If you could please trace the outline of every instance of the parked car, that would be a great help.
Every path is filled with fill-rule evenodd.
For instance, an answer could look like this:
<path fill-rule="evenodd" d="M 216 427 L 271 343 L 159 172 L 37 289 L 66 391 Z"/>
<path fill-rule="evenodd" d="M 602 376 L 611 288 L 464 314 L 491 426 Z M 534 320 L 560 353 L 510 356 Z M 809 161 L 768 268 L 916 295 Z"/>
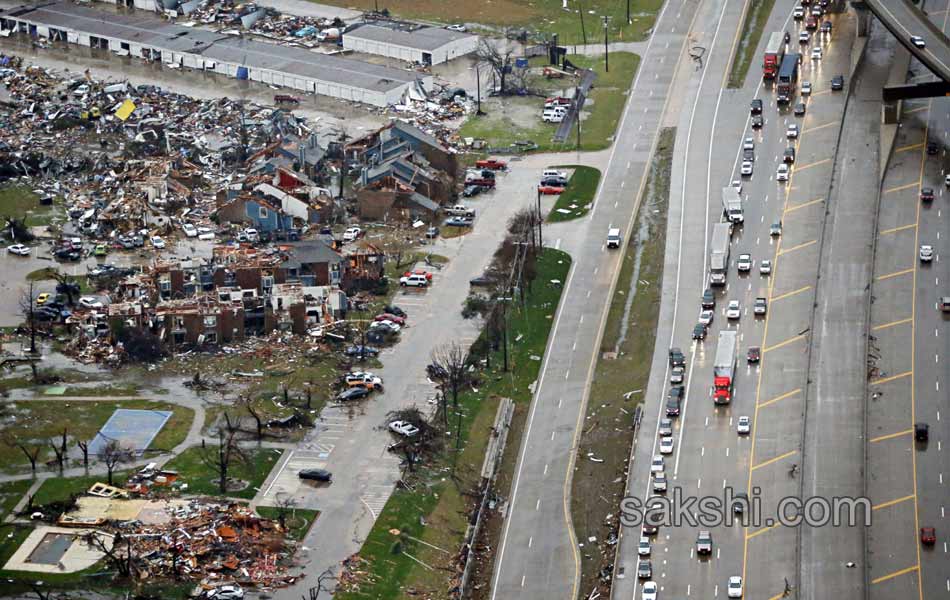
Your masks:
<path fill-rule="evenodd" d="M 538 193 L 542 195 L 557 195 L 563 193 L 565 188 L 563 186 L 545 185 L 539 185 L 537 189 Z"/>
<path fill-rule="evenodd" d="M 469 227 L 473 226 L 474 219 L 470 217 L 459 216 L 451 217 L 444 222 L 444 225 L 450 227 Z"/>
<path fill-rule="evenodd" d="M 379 320 L 372 323 L 371 322 L 370 329 L 388 329 L 393 332 L 397 333 L 401 330 L 401 326 L 393 321 L 387 320 Z"/>
<path fill-rule="evenodd" d="M 429 285 L 430 279 L 423 275 L 413 274 L 408 276 L 404 276 L 399 279 L 400 286 L 405 287 L 426 287 Z"/>
<path fill-rule="evenodd" d="M 181 227 L 184 234 L 188 237 L 197 237 L 198 231 L 196 227 L 192 224 L 188 223 L 184 223 Z"/>
<path fill-rule="evenodd" d="M 356 357 L 363 356 L 374 357 L 379 354 L 379 349 L 374 347 L 358 345 L 348 346 L 344 351 L 345 356 Z"/>
<path fill-rule="evenodd" d="M 434 239 L 439 236 L 440 230 L 437 226 L 430 226 L 426 231 L 425 237 L 428 239 Z"/>
<path fill-rule="evenodd" d="M 322 482 L 332 482 L 332 473 L 324 469 L 314 468 L 312 469 L 305 469 L 298 472 L 298 476 L 300 479 L 317 481 Z"/>
<path fill-rule="evenodd" d="M 390 313 L 381 313 L 374 318 L 374 321 L 390 321 L 400 326 L 404 326 L 406 323 L 405 317 L 401 317 L 397 315 Z"/>
<path fill-rule="evenodd" d="M 211 589 L 204 593 L 203 598 L 210 600 L 242 600 L 245 596 L 244 590 L 239 585 L 233 584 L 226 584 Z"/>
<path fill-rule="evenodd" d="M 350 242 L 354 241 L 359 238 L 362 234 L 362 229 L 358 227 L 353 226 L 346 229 L 343 234 L 342 238 L 344 242 Z"/>
<path fill-rule="evenodd" d="M 352 387 L 346 390 L 345 390 L 336 396 L 336 400 L 339 402 L 344 402 L 356 400 L 368 397 L 370 395 L 370 391 L 364 387 Z"/>
<path fill-rule="evenodd" d="M 403 310 L 397 306 L 393 305 L 387 305 L 383 310 L 384 313 L 392 314 L 403 318 L 407 318 L 408 314 Z"/>
<path fill-rule="evenodd" d="M 473 197 L 479 195 L 483 190 L 482 186 L 474 185 L 466 185 L 463 191 L 463 197 Z"/>
<path fill-rule="evenodd" d="M 93 296 L 84 296 L 79 298 L 78 303 L 81 307 L 91 309 L 100 309 L 104 307 L 103 303 Z"/>
<path fill-rule="evenodd" d="M 153 248 L 160 249 L 165 249 L 166 245 L 165 241 L 159 236 L 153 236 L 150 238 L 150 242 Z"/>
<path fill-rule="evenodd" d="M 372 390 L 382 390 L 383 386 L 383 382 L 381 378 L 369 372 L 356 371 L 348 373 L 344 376 L 344 383 L 349 387 L 363 387 Z"/>
<path fill-rule="evenodd" d="M 419 429 L 410 423 L 402 420 L 397 420 L 389 423 L 388 428 L 395 433 L 407 437 L 411 437 L 416 435 L 419 433 Z"/>
<path fill-rule="evenodd" d="M 29 256 L 32 252 L 29 247 L 22 244 L 14 244 L 7 247 L 8 253 L 20 256 Z"/>
<path fill-rule="evenodd" d="M 51 299 L 52 294 L 45 292 L 38 294 L 35 302 L 37 306 L 41 306 Z"/>

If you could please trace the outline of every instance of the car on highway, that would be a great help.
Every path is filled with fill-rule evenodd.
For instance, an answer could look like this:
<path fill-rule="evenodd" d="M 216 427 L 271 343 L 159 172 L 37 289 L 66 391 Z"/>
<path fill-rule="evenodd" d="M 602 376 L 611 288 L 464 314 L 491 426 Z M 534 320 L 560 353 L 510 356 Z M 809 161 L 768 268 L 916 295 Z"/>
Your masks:
<path fill-rule="evenodd" d="M 747 253 L 743 253 L 739 255 L 737 262 L 737 270 L 740 272 L 747 272 L 751 270 L 753 266 L 753 261 L 751 255 Z"/>
<path fill-rule="evenodd" d="M 844 82 L 844 78 L 841 74 L 836 76 L 831 79 L 831 87 L 832 91 L 839 91 L 843 90 Z"/>
<path fill-rule="evenodd" d="M 832 32 L 833 26 L 831 21 L 824 21 L 821 26 L 821 32 L 826 34 L 830 34 Z"/>
<path fill-rule="evenodd" d="M 950 296 L 944 296 L 940 298 L 939 304 L 941 312 L 950 312 Z"/>
<path fill-rule="evenodd" d="M 753 364 L 758 363 L 761 357 L 761 352 L 760 347 L 756 346 L 748 347 L 747 354 L 747 363 Z"/>
<path fill-rule="evenodd" d="M 743 143 L 743 150 L 754 150 L 755 146 L 754 138 L 750 137 L 745 137 Z"/>
<path fill-rule="evenodd" d="M 910 40 L 913 45 L 918 48 L 922 49 L 926 47 L 926 43 L 924 39 L 920 36 L 910 36 Z"/>
<path fill-rule="evenodd" d="M 935 196 L 933 188 L 921 188 L 919 197 L 922 202 L 928 202 L 933 201 Z M 950 177 L 950 175 L 947 176 Z"/>
<path fill-rule="evenodd" d="M 782 232 L 782 225 L 781 221 L 776 221 L 771 224 L 769 231 L 770 236 L 775 237 L 781 236 Z"/>
<path fill-rule="evenodd" d="M 926 153 L 929 155 L 936 155 L 939 151 L 939 145 L 935 142 L 928 142 L 926 148 Z"/>
<path fill-rule="evenodd" d="M 641 532 L 643 536 L 652 536 L 658 534 L 658 526 L 650 523 L 646 521 L 642 526 Z"/>
<path fill-rule="evenodd" d="M 706 288 L 703 293 L 701 303 L 702 308 L 706 309 L 715 308 L 715 294 L 711 288 Z"/>
<path fill-rule="evenodd" d="M 14 244 L 7 247 L 7 251 L 8 253 L 20 256 L 28 256 L 31 254 L 31 250 L 29 247 L 22 244 Z"/>
<path fill-rule="evenodd" d="M 799 35 L 799 43 L 803 44 L 807 44 L 810 40 L 810 33 L 807 31 L 801 31 Z"/>
<path fill-rule="evenodd" d="M 799 5 L 793 9 L 793 18 L 796 20 L 802 20 L 805 15 L 805 10 L 803 6 Z"/>
<path fill-rule="evenodd" d="M 637 577 L 640 579 L 648 579 L 652 578 L 652 565 L 650 559 L 643 559 L 639 561 L 637 569 Z"/>
<path fill-rule="evenodd" d="M 789 146 L 784 150 L 783 157 L 783 162 L 785 163 L 794 164 L 796 157 L 796 151 L 794 146 Z"/>
<path fill-rule="evenodd" d="M 751 420 L 749 416 L 739 416 L 737 422 L 737 434 L 749 434 L 751 430 Z"/>
<path fill-rule="evenodd" d="M 805 29 L 812 30 L 817 29 L 818 25 L 818 21 L 815 15 L 808 15 L 805 20 Z"/>
<path fill-rule="evenodd" d="M 754 302 L 753 309 L 754 314 L 758 316 L 764 316 L 767 312 L 767 299 L 764 297 L 757 297 Z"/>
<path fill-rule="evenodd" d="M 656 582 L 648 581 L 643 584 L 641 596 L 641 600 L 657 600 L 658 586 Z"/>
<path fill-rule="evenodd" d="M 661 454 L 672 454 L 674 447 L 674 441 L 672 437 L 664 437 L 660 439 L 659 450 Z"/>
<path fill-rule="evenodd" d="M 946 187 L 950 187 L 950 174 L 946 174 L 944 179 L 945 185 Z"/>
<path fill-rule="evenodd" d="M 389 430 L 399 435 L 410 437 L 417 435 L 420 431 L 417 427 L 406 421 L 400 420 L 396 420 L 389 423 L 388 426 Z"/>
<path fill-rule="evenodd" d="M 730 598 L 743 598 L 743 582 L 741 576 L 736 575 L 729 577 L 727 587 L 727 596 Z"/>
<path fill-rule="evenodd" d="M 654 474 L 666 471 L 665 470 L 665 464 L 664 459 L 662 455 L 657 455 L 653 457 L 651 464 L 651 473 Z"/>
<path fill-rule="evenodd" d="M 650 540 L 649 538 L 644 536 L 640 538 L 638 545 L 638 556 L 649 556 L 652 550 Z"/>
<path fill-rule="evenodd" d="M 751 176 L 753 173 L 753 162 L 748 160 L 744 160 L 741 164 L 740 172 L 742 176 Z"/>
<path fill-rule="evenodd" d="M 823 15 L 823 8 L 817 3 L 812 6 L 811 11 L 811 16 L 819 17 Z"/>
<path fill-rule="evenodd" d="M 305 469 L 298 472 L 298 477 L 301 479 L 325 482 L 332 482 L 332 473 L 324 469 L 315 468 L 313 469 Z"/>
<path fill-rule="evenodd" d="M 680 366 L 685 366 L 685 356 L 682 351 L 679 347 L 672 347 L 669 351 L 669 363 L 671 367 Z"/>
<path fill-rule="evenodd" d="M 803 96 L 807 96 L 811 94 L 812 90 L 812 84 L 808 81 L 803 81 L 801 85 L 801 93 Z"/>
<path fill-rule="evenodd" d="M 804 102 L 800 102 L 795 105 L 793 110 L 793 114 L 797 117 L 801 117 L 805 116 L 806 112 L 806 106 Z"/>
<path fill-rule="evenodd" d="M 655 474 L 652 485 L 653 491 L 655 493 L 663 493 L 667 491 L 667 479 L 665 473 L 661 472 Z"/>
<path fill-rule="evenodd" d="M 935 527 L 920 527 L 920 540 L 923 545 L 931 546 L 935 544 L 936 540 Z"/>
<path fill-rule="evenodd" d="M 662 418 L 659 423 L 658 434 L 661 436 L 671 436 L 673 432 L 673 421 L 668 418 Z"/>
<path fill-rule="evenodd" d="M 363 387 L 352 387 L 342 392 L 336 396 L 336 402 L 344 402 L 362 399 L 368 397 L 371 391 Z"/>
<path fill-rule="evenodd" d="M 741 306 L 739 300 L 730 300 L 727 306 L 726 315 L 728 319 L 739 319 L 741 316 Z"/>
<path fill-rule="evenodd" d="M 763 107 L 763 101 L 758 98 L 751 100 L 750 106 L 750 110 L 751 114 L 758 114 L 762 113 Z"/>
<path fill-rule="evenodd" d="M 772 260 L 762 260 L 760 262 L 759 271 L 761 275 L 770 275 L 772 270 Z"/>
<path fill-rule="evenodd" d="M 100 309 L 104 307 L 103 303 L 93 296 L 84 296 L 79 298 L 78 302 L 79 306 L 84 308 L 91 309 Z"/>
<path fill-rule="evenodd" d="M 764 120 L 762 115 L 754 115 L 751 120 L 751 127 L 754 129 L 761 129 L 764 125 Z"/>
<path fill-rule="evenodd" d="M 812 48 L 811 55 L 811 60 L 821 60 L 823 53 L 821 46 L 817 46 Z"/>
<path fill-rule="evenodd" d="M 927 423 L 919 422 L 914 424 L 914 436 L 916 441 L 921 442 L 927 442 L 929 438 L 929 426 Z"/>
<path fill-rule="evenodd" d="M 714 311 L 710 309 L 702 311 L 699 317 L 699 322 L 707 326 L 711 324 L 714 318 Z"/>
<path fill-rule="evenodd" d="M 783 162 L 778 165 L 776 173 L 776 180 L 780 182 L 788 182 L 790 172 L 789 165 Z"/>
<path fill-rule="evenodd" d="M 748 505 L 749 501 L 748 495 L 744 492 L 740 492 L 735 495 L 732 506 L 734 514 L 743 514 L 747 505 Z"/>
<path fill-rule="evenodd" d="M 712 553 L 713 545 L 711 534 L 708 530 L 700 530 L 697 536 L 696 543 L 696 551 L 698 555 L 708 555 Z"/>
<path fill-rule="evenodd" d="M 793 123 L 788 125 L 786 131 L 786 137 L 789 139 L 795 139 L 799 137 L 799 132 L 800 130 L 798 125 Z"/>
<path fill-rule="evenodd" d="M 165 241 L 159 236 L 153 236 L 150 238 L 150 242 L 153 248 L 160 249 L 165 249 L 166 245 Z"/>
<path fill-rule="evenodd" d="M 743 153 L 743 160 L 754 162 L 755 160 L 755 154 L 754 150 L 750 149 L 744 149 L 742 153 Z"/>
<path fill-rule="evenodd" d="M 676 367 L 671 370 L 670 377 L 670 383 L 676 385 L 683 384 L 685 376 L 685 369 L 682 367 Z"/>
<path fill-rule="evenodd" d="M 681 405 L 680 398 L 670 396 L 666 402 L 665 413 L 667 417 L 679 417 L 681 409 Z"/>
<path fill-rule="evenodd" d="M 692 339 L 700 341 L 705 340 L 708 332 L 708 328 L 705 324 L 701 323 L 697 323 L 694 327 L 692 334 Z"/>
<path fill-rule="evenodd" d="M 933 258 L 933 245 L 924 244 L 920 246 L 919 253 L 919 258 L 922 263 L 928 263 L 932 262 Z"/>

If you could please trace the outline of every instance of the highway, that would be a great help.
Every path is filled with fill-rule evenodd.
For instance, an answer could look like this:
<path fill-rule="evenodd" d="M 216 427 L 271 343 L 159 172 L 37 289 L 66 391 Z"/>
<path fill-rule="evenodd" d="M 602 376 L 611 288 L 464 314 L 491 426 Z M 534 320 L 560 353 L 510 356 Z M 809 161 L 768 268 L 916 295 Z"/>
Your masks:
<path fill-rule="evenodd" d="M 801 79 L 812 81 L 814 90 L 804 118 L 793 117 L 788 109 L 778 110 L 770 88 L 759 88 L 759 78 L 751 74 L 744 89 L 720 92 L 724 68 L 716 59 L 722 40 L 713 46 L 706 67 L 711 70 L 695 104 L 680 120 L 673 172 L 673 186 L 663 298 L 657 342 L 642 428 L 636 451 L 629 494 L 642 498 L 652 496 L 649 473 L 650 458 L 657 453 L 656 430 L 666 396 L 667 350 L 671 345 L 688 349 L 688 382 L 683 414 L 674 426 L 675 454 L 666 457 L 665 468 L 672 485 L 688 496 L 721 496 L 725 487 L 747 493 L 758 487 L 764 515 L 771 516 L 780 497 L 800 495 L 802 480 L 790 474 L 792 465 L 801 466 L 809 346 L 823 222 L 845 102 L 845 92 L 830 91 L 831 76 L 848 73 L 854 24 L 849 17 L 833 16 L 834 33 L 800 46 L 807 53 L 817 43 L 826 51 L 822 60 L 803 59 Z M 711 528 L 715 548 L 710 557 L 699 559 L 694 552 L 698 527 L 661 528 L 652 545 L 653 580 L 660 583 L 662 597 L 723 596 L 729 575 L 743 575 L 746 598 L 780 597 L 786 581 L 797 586 L 798 541 L 796 528 L 757 526 Z M 733 236 L 727 288 L 718 293 L 715 319 L 705 343 L 689 343 L 703 288 L 709 230 L 719 218 L 719 190 L 737 175 L 739 145 L 747 134 L 756 141 L 755 173 L 744 182 L 746 222 Z M 733 404 L 715 408 L 710 398 L 715 341 L 721 328 L 738 329 L 740 341 L 740 365 Z M 631 598 L 636 581 L 638 530 L 625 529 L 619 561 L 624 578 L 615 580 L 614 599 Z M 796 144 L 797 158 L 788 184 L 776 182 L 775 171 L 787 146 L 786 124 L 798 122 L 802 132 Z M 778 2 L 764 31 L 789 30 L 796 41 L 800 28 L 791 24 L 792 2 Z M 757 132 L 748 128 L 748 105 L 754 96 L 765 100 L 765 126 Z M 733 265 L 740 252 L 749 252 L 756 264 L 751 273 L 739 275 Z M 724 305 L 733 298 L 741 301 L 743 313 L 738 322 L 726 323 Z M 742 414 L 753 418 L 753 432 L 746 437 L 736 434 L 736 418 Z M 766 318 L 754 318 L 750 307 L 757 296 L 770 299 Z M 748 346 L 764 348 L 759 367 L 745 365 L 744 356 Z M 719 33 L 737 31 L 738 17 L 727 10 Z M 757 266 L 763 258 L 773 261 L 772 276 L 760 276 Z M 784 228 L 780 239 L 769 236 L 769 224 L 781 218 Z M 690 138 L 710 143 L 687 143 Z"/>
<path fill-rule="evenodd" d="M 931 71 L 945 81 L 950 82 L 950 41 L 942 29 L 909 0 L 864 0 L 868 7 L 888 30 L 922 63 Z M 923 49 L 916 47 L 910 40 L 911 35 L 923 38 L 925 45 Z"/>

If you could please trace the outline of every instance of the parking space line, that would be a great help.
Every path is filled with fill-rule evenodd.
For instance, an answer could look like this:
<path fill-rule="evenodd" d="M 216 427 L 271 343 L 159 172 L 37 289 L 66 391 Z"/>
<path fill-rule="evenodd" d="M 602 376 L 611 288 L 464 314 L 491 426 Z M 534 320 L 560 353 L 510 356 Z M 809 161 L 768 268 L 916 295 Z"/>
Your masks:
<path fill-rule="evenodd" d="M 812 289 L 812 285 L 808 285 L 793 291 L 788 292 L 775 297 L 771 298 L 772 303 L 773 302 L 787 298 Z"/>
<path fill-rule="evenodd" d="M 793 450 L 786 453 L 752 466 L 751 470 L 756 470 L 782 460 L 791 456 L 797 454 L 797 450 Z"/>
<path fill-rule="evenodd" d="M 782 249 L 779 253 L 779 256 L 816 244 L 817 240 L 812 240 L 789 248 Z"/>
<path fill-rule="evenodd" d="M 788 392 L 764 402 L 759 403 L 758 406 L 761 408 L 780 401 L 800 393 L 802 388 L 798 388 L 789 392 Z"/>
<path fill-rule="evenodd" d="M 879 231 L 879 235 L 885 235 L 898 232 L 905 230 L 913 229 L 917 227 L 916 223 L 910 224 Z"/>
<path fill-rule="evenodd" d="M 919 179 L 918 181 L 890 188 L 883 191 L 884 194 L 892 193 L 912 188 L 919 188 L 921 182 Z"/>
<path fill-rule="evenodd" d="M 802 133 L 810 133 L 818 130 L 837 125 L 840 124 L 838 120 L 803 130 Z M 826 159 L 826 162 L 830 162 L 832 159 Z"/>
<path fill-rule="evenodd" d="M 915 498 L 915 495 L 911 494 L 906 496 L 889 501 L 881 503 L 882 504 L 872 505 L 872 510 L 876 510 L 881 509 L 901 503 Z"/>
<path fill-rule="evenodd" d="M 876 578 L 871 580 L 871 583 L 874 584 L 880 583 L 897 577 L 911 572 L 917 571 L 919 569 L 919 565 L 914 565 L 914 566 L 903 569 L 881 577 Z"/>
<path fill-rule="evenodd" d="M 746 533 L 746 540 L 751 539 L 759 535 L 767 532 L 781 526 L 781 523 L 775 523 L 775 524 L 762 528 L 751 533 Z"/>
<path fill-rule="evenodd" d="M 829 164 L 832 162 L 830 158 L 825 159 L 802 165 L 795 165 L 794 170 L 796 173 L 813 167 L 820 166 L 825 164 Z"/>
<path fill-rule="evenodd" d="M 904 319 L 898 320 L 883 324 L 872 327 L 872 330 L 875 331 L 886 329 L 891 327 L 913 322 L 913 318 L 906 318 Z"/>
<path fill-rule="evenodd" d="M 785 211 L 786 214 L 802 208 L 803 208 L 819 203 L 824 202 L 824 198 L 819 198 L 814 200 L 809 201 L 796 205 L 789 206 Z"/>
<path fill-rule="evenodd" d="M 797 335 L 784 341 L 768 347 L 764 348 L 762 351 L 763 354 L 780 348 L 800 340 L 804 340 L 806 336 L 804 335 Z"/>
<path fill-rule="evenodd" d="M 915 270 L 914 267 L 895 272 L 879 276 L 874 280 L 881 281 L 907 274 L 913 273 Z"/>
<path fill-rule="evenodd" d="M 870 385 L 878 385 L 892 381 L 898 379 L 907 377 L 913 375 L 913 370 L 886 377 L 872 380 L 870 381 Z"/>
<path fill-rule="evenodd" d="M 887 440 L 896 438 L 908 435 L 914 432 L 912 428 L 905 430 L 872 438 L 869 441 L 869 443 L 874 443 Z"/>
<path fill-rule="evenodd" d="M 919 143 L 913 144 L 897 148 L 894 151 L 895 153 L 912 150 L 918 149 L 924 146 L 923 142 Z"/>

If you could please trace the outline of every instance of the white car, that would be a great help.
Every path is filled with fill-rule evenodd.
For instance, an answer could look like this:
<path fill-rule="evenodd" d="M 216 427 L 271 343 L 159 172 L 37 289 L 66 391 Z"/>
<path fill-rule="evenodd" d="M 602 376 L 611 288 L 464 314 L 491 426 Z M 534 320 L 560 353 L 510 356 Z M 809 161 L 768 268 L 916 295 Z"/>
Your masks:
<path fill-rule="evenodd" d="M 921 262 L 931 262 L 933 259 L 933 247 L 930 245 L 921 245 L 919 251 L 919 257 Z"/>
<path fill-rule="evenodd" d="M 737 424 L 737 434 L 749 434 L 751 430 L 751 420 L 749 416 L 739 416 Z"/>
<path fill-rule="evenodd" d="M 911 36 L 910 39 L 911 43 L 916 47 L 922 49 L 926 47 L 926 42 L 922 37 L 918 36 Z"/>
<path fill-rule="evenodd" d="M 659 449 L 661 454 L 672 454 L 674 446 L 674 441 L 672 437 L 663 437 L 660 441 Z"/>
<path fill-rule="evenodd" d="M 653 480 L 653 489 L 654 493 L 661 493 L 667 491 L 667 481 L 665 473 L 656 473 Z"/>
<path fill-rule="evenodd" d="M 799 42 L 802 43 L 808 43 L 810 40 L 810 33 L 806 31 L 802 31 L 799 35 Z"/>
<path fill-rule="evenodd" d="M 188 223 L 184 223 L 181 227 L 184 234 L 188 237 L 197 237 L 198 231 L 196 227 L 192 224 Z"/>
<path fill-rule="evenodd" d="M 822 48 L 819 46 L 815 46 L 817 47 L 812 48 L 811 57 L 812 60 L 820 60 L 822 57 Z"/>
<path fill-rule="evenodd" d="M 150 242 L 153 247 L 157 249 L 163 249 L 167 246 L 165 242 L 160 236 L 154 236 L 150 238 Z"/>
<path fill-rule="evenodd" d="M 777 181 L 788 181 L 789 177 L 790 170 L 788 164 L 784 163 L 780 163 L 777 169 L 776 176 Z"/>
<path fill-rule="evenodd" d="M 215 239 L 215 235 L 213 231 L 208 230 L 208 231 L 198 233 L 197 239 L 203 241 L 212 241 Z"/>
<path fill-rule="evenodd" d="M 726 311 L 726 315 L 728 319 L 739 319 L 741 315 L 741 308 L 739 300 L 730 300 L 727 307 Z"/>
<path fill-rule="evenodd" d="M 729 598 L 742 598 L 743 594 L 743 584 L 741 576 L 731 576 L 728 581 L 727 594 Z"/>
<path fill-rule="evenodd" d="M 343 241 L 348 242 L 355 241 L 362 233 L 361 228 L 353 226 L 346 229 L 343 234 Z"/>
<path fill-rule="evenodd" d="M 466 32 L 467 30 L 466 26 L 463 24 L 454 24 L 446 27 L 447 30 L 459 32 Z"/>
<path fill-rule="evenodd" d="M 799 5 L 794 8 L 793 13 L 793 18 L 797 20 L 803 19 L 805 15 L 805 11 L 804 7 Z"/>
<path fill-rule="evenodd" d="M 760 263 L 759 271 L 761 275 L 770 275 L 772 270 L 772 260 L 762 260 Z"/>
<path fill-rule="evenodd" d="M 737 193 L 741 195 L 742 193 L 742 184 L 741 180 L 737 179 L 731 182 L 732 188 L 736 189 Z"/>
<path fill-rule="evenodd" d="M 740 272 L 747 272 L 751 270 L 753 266 L 753 261 L 750 254 L 746 253 L 743 253 L 739 255 L 737 262 L 737 270 Z"/>
<path fill-rule="evenodd" d="M 345 383 L 349 386 L 359 386 L 376 389 L 382 389 L 383 381 L 381 378 L 369 372 L 355 371 L 357 372 L 351 372 L 345 375 L 344 378 Z"/>
<path fill-rule="evenodd" d="M 744 176 L 751 176 L 753 173 L 753 165 L 752 161 L 744 160 L 741 165 L 740 173 Z"/>
<path fill-rule="evenodd" d="M 31 253 L 31 248 L 22 244 L 14 244 L 7 247 L 7 251 L 12 254 L 20 256 L 29 256 Z"/>
<path fill-rule="evenodd" d="M 382 327 L 387 327 L 392 330 L 397 332 L 401 330 L 401 326 L 393 321 L 386 319 L 378 321 L 374 321 L 370 326 L 370 330 L 371 329 Z"/>
<path fill-rule="evenodd" d="M 646 581 L 642 587 L 641 600 L 657 600 L 658 586 L 656 582 L 652 581 Z"/>
<path fill-rule="evenodd" d="M 744 139 L 743 146 L 743 150 L 754 150 L 755 146 L 754 139 L 751 137 L 747 137 Z"/>
<path fill-rule="evenodd" d="M 818 17 L 822 16 L 823 12 L 823 10 L 821 6 L 816 4 L 812 6 L 811 12 L 812 16 Z"/>
<path fill-rule="evenodd" d="M 638 555 L 643 556 L 649 556 L 651 553 L 651 546 L 649 538 L 644 536 L 640 538 L 638 545 Z"/>
<path fill-rule="evenodd" d="M 412 437 L 419 433 L 419 429 L 410 423 L 400 420 L 395 420 L 397 421 L 390 422 L 388 426 L 391 431 L 397 434 L 407 437 Z"/>
<path fill-rule="evenodd" d="M 245 596 L 244 590 L 238 585 L 229 584 L 220 586 L 208 591 L 203 597 L 209 600 L 242 600 Z"/>
<path fill-rule="evenodd" d="M 799 126 L 796 124 L 789 124 L 787 128 L 786 134 L 787 138 L 792 139 L 798 138 L 799 134 Z"/>
<path fill-rule="evenodd" d="M 657 455 L 653 457 L 651 465 L 651 473 L 659 473 L 665 471 L 665 464 L 664 459 L 662 455 Z"/>
<path fill-rule="evenodd" d="M 84 296 L 80 297 L 78 302 L 80 306 L 84 308 L 95 309 L 100 309 L 104 307 L 103 303 L 93 296 Z"/>
<path fill-rule="evenodd" d="M 810 95 L 812 91 L 812 86 L 810 82 L 806 81 L 802 82 L 801 90 L 801 94 L 804 96 Z"/>
<path fill-rule="evenodd" d="M 699 322 L 704 324 L 704 325 L 708 326 L 712 323 L 714 316 L 714 311 L 710 309 L 708 310 L 703 310 L 699 317 Z"/>

